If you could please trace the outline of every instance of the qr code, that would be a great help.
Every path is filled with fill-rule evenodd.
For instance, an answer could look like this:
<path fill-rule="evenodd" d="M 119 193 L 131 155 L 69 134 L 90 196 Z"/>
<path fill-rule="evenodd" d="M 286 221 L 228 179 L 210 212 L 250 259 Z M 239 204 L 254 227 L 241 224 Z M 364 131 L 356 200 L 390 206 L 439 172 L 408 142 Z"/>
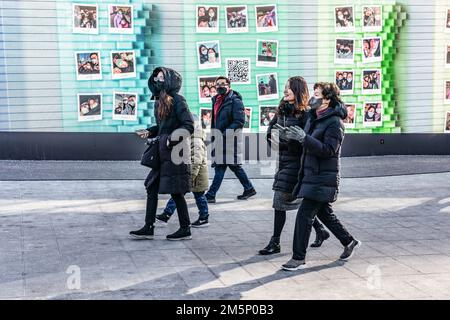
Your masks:
<path fill-rule="evenodd" d="M 228 59 L 227 62 L 227 73 L 231 83 L 241 83 L 246 84 L 250 83 L 250 60 L 248 59 Z"/>

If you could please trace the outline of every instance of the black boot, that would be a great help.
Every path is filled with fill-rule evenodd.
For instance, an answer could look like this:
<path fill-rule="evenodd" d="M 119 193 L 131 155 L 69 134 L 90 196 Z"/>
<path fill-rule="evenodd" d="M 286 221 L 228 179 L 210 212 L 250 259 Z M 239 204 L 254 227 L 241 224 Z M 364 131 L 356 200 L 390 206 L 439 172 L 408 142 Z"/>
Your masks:
<path fill-rule="evenodd" d="M 144 227 L 136 231 L 132 231 L 130 232 L 130 236 L 136 239 L 145 239 L 150 240 L 154 239 L 154 226 L 152 225 L 147 225 L 147 223 Z"/>
<path fill-rule="evenodd" d="M 323 242 L 323 241 L 327 240 L 330 236 L 329 232 L 327 231 L 322 227 L 315 230 L 316 232 L 316 236 L 315 241 L 309 246 L 316 248 L 321 246 Z"/>
<path fill-rule="evenodd" d="M 259 254 L 262 255 L 269 255 L 277 253 L 279 253 L 281 249 L 280 244 L 280 238 L 278 237 L 272 237 L 268 245 L 263 249 L 259 251 Z"/>
<path fill-rule="evenodd" d="M 174 241 L 178 240 L 190 240 L 192 239 L 191 232 L 189 227 L 183 228 L 180 227 L 175 233 L 167 235 L 165 239 Z"/>

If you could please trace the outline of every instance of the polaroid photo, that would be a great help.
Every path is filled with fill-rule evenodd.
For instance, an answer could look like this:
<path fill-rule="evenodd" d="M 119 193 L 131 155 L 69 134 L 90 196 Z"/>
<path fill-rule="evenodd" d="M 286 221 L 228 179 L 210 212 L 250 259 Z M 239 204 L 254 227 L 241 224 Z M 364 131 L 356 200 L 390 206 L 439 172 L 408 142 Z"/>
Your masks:
<path fill-rule="evenodd" d="M 366 127 L 377 127 L 382 126 L 383 122 L 383 103 L 381 102 L 371 102 L 367 103 L 364 103 L 364 109 L 363 126 Z"/>
<path fill-rule="evenodd" d="M 355 43 L 355 39 L 347 39 L 337 38 L 335 42 L 335 64 L 354 64 L 354 55 Z"/>
<path fill-rule="evenodd" d="M 445 104 L 450 104 L 450 80 L 446 80 L 445 83 L 444 92 L 445 92 L 444 96 L 445 100 Z"/>
<path fill-rule="evenodd" d="M 279 43 L 277 40 L 257 40 L 257 46 L 256 67 L 278 67 L 278 63 Z"/>
<path fill-rule="evenodd" d="M 278 31 L 278 24 L 277 5 L 265 5 L 263 6 L 255 6 L 256 26 L 256 31 L 259 33 L 270 32 L 274 32 Z"/>
<path fill-rule="evenodd" d="M 112 79 L 117 79 L 136 78 L 136 59 L 134 51 L 112 51 L 111 54 Z"/>
<path fill-rule="evenodd" d="M 78 104 L 77 106 L 78 116 L 78 121 L 82 122 L 91 121 L 95 121 L 102 120 L 102 93 L 80 93 L 77 100 Z"/>
<path fill-rule="evenodd" d="M 362 51 L 363 53 L 362 58 L 362 62 L 365 63 L 369 63 L 378 62 L 382 61 L 382 41 L 381 37 L 371 37 L 369 38 L 363 38 L 362 43 Z"/>
<path fill-rule="evenodd" d="M 200 114 L 199 115 L 201 123 L 202 129 L 206 132 L 207 132 L 211 131 L 212 117 L 212 109 L 210 108 L 200 108 L 199 112 Z"/>
<path fill-rule="evenodd" d="M 75 52 L 76 73 L 78 81 L 93 80 L 102 80 L 102 75 L 101 60 L 100 51 L 85 51 L 83 52 Z"/>
<path fill-rule="evenodd" d="M 251 72 L 251 58 L 226 58 L 226 74 L 232 84 L 251 84 L 251 78 L 250 80 Z"/>
<path fill-rule="evenodd" d="M 198 68 L 201 70 L 219 68 L 221 68 L 221 62 L 220 45 L 219 41 L 215 40 L 216 41 L 197 42 L 196 44 L 198 60 Z"/>
<path fill-rule="evenodd" d="M 444 125 L 445 123 L 444 132 L 446 133 L 450 133 L 450 111 L 447 111 L 445 115 L 445 116 Z"/>
<path fill-rule="evenodd" d="M 446 20 L 445 31 L 446 33 L 450 33 L 450 9 L 449 7 L 446 11 L 446 18 L 445 22 Z"/>
<path fill-rule="evenodd" d="M 113 108 L 113 120 L 133 121 L 137 121 L 137 115 L 138 97 L 137 93 L 119 92 L 114 91 L 113 95 L 113 99 L 114 103 Z"/>
<path fill-rule="evenodd" d="M 446 68 L 450 68 L 450 45 L 447 45 L 446 54 L 446 62 L 445 66 Z"/>
<path fill-rule="evenodd" d="M 362 94 L 370 95 L 371 94 L 381 94 L 382 92 L 382 73 L 381 69 L 368 69 L 366 70 L 362 70 Z"/>
<path fill-rule="evenodd" d="M 276 114 L 276 109 L 277 111 L 278 106 L 274 105 L 260 105 L 259 108 L 259 131 L 263 132 L 267 132 L 267 131 L 269 127 L 270 121 L 272 121 Z"/>
<path fill-rule="evenodd" d="M 243 5 L 241 6 L 229 6 L 225 7 L 226 27 L 226 33 L 244 33 L 249 31 L 248 24 L 248 14 L 247 5 Z"/>
<path fill-rule="evenodd" d="M 362 28 L 363 32 L 381 32 L 382 30 L 382 7 L 381 5 L 379 6 L 367 6 L 363 7 L 362 14 Z"/>
<path fill-rule="evenodd" d="M 357 111 L 356 104 L 345 104 L 345 105 L 347 112 L 347 119 L 346 117 L 343 121 L 345 128 L 355 128 L 356 126 L 356 119 Z"/>
<path fill-rule="evenodd" d="M 258 98 L 259 101 L 271 100 L 279 98 L 278 81 L 277 77 L 277 73 L 270 73 L 264 74 L 256 75 L 256 82 Z"/>
<path fill-rule="evenodd" d="M 245 116 L 245 121 L 243 129 L 243 132 L 251 132 L 251 128 L 252 112 L 252 108 L 248 107 L 246 107 L 244 108 Z"/>
<path fill-rule="evenodd" d="M 341 95 L 352 95 L 354 92 L 354 70 L 339 70 L 335 72 L 335 82 L 336 84 L 340 90 Z"/>
<path fill-rule="evenodd" d="M 216 79 L 220 76 L 218 75 L 216 76 L 199 76 L 198 78 L 198 82 L 199 102 L 202 103 L 206 103 L 211 104 L 212 102 L 212 97 L 214 97 L 217 93 L 216 87 L 215 85 Z"/>
<path fill-rule="evenodd" d="M 215 6 L 197 5 L 196 8 L 196 33 L 219 33 L 219 17 L 218 19 L 219 11 L 219 6 Z"/>
<path fill-rule="evenodd" d="M 99 30 L 98 15 L 98 4 L 86 4 L 76 3 L 72 5 L 73 10 L 72 11 L 73 33 L 92 34 L 98 34 Z"/>
<path fill-rule="evenodd" d="M 354 11 L 354 7 L 352 6 L 343 6 L 339 7 L 335 7 L 334 9 L 335 21 L 335 32 L 343 33 L 348 32 L 354 32 L 355 30 Z"/>
<path fill-rule="evenodd" d="M 124 4 L 110 4 L 109 7 L 109 33 L 120 34 L 134 34 L 133 15 L 133 6 Z"/>

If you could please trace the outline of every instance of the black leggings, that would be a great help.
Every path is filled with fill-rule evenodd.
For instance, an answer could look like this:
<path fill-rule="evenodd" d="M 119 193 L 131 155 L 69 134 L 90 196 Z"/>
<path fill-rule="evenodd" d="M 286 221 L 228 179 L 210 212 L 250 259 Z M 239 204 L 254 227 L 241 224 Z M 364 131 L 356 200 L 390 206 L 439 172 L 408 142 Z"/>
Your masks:
<path fill-rule="evenodd" d="M 279 238 L 284 227 L 286 219 L 286 211 L 276 210 L 275 209 L 274 224 L 274 230 L 273 237 Z M 317 218 L 315 218 L 313 224 L 314 230 L 315 228 L 316 233 L 320 232 L 323 227 L 323 225 L 319 222 Z"/>
<path fill-rule="evenodd" d="M 146 225 L 153 225 L 155 222 L 158 203 L 158 197 L 159 181 L 151 184 L 147 189 L 147 197 L 146 214 L 145 221 Z M 181 228 L 186 228 L 190 226 L 190 221 L 187 204 L 185 198 L 183 194 L 171 194 L 172 199 L 175 201 L 180 225 Z"/>

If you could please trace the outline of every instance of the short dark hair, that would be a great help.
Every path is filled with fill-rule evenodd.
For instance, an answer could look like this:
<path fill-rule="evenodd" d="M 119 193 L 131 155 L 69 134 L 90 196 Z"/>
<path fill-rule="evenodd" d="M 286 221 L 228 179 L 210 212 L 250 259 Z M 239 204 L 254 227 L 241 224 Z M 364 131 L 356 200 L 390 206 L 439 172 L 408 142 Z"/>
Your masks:
<path fill-rule="evenodd" d="M 335 83 L 321 82 L 319 82 L 314 85 L 314 90 L 318 88 L 322 88 L 322 94 L 325 99 L 330 100 L 330 105 L 331 107 L 335 107 L 338 105 L 343 103 L 340 96 L 340 90 Z"/>
<path fill-rule="evenodd" d="M 232 84 L 231 83 L 228 77 L 222 76 L 220 76 L 216 78 L 215 82 L 217 83 L 217 81 L 221 80 L 225 80 L 228 85 Z"/>

